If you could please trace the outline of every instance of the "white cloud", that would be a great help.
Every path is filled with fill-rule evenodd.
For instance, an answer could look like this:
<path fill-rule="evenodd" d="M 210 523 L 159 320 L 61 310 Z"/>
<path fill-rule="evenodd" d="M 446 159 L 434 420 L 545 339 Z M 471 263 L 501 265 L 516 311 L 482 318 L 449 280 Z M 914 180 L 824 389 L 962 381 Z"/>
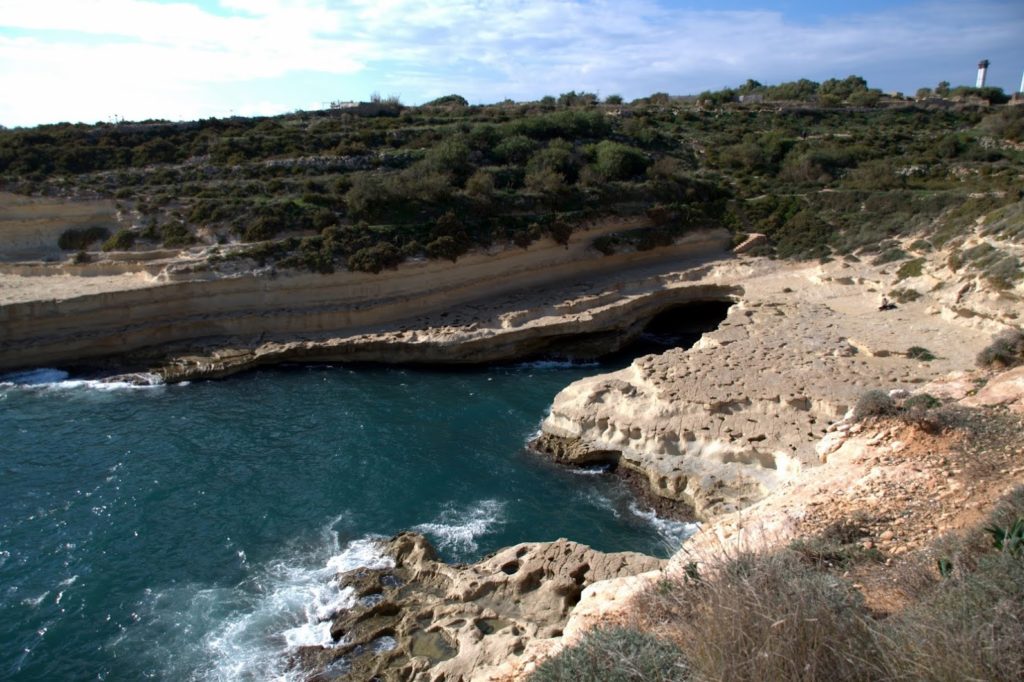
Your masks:
<path fill-rule="evenodd" d="M 476 101 L 531 98 L 579 88 L 634 97 L 656 91 L 687 92 L 737 83 L 750 76 L 765 81 L 862 73 L 874 84 L 902 84 L 907 88 L 939 80 L 930 73 L 962 59 L 969 76 L 972 60 L 1013 50 L 1024 14 L 1014 3 L 994 1 L 963 6 L 952 1 L 923 3 L 874 14 L 851 15 L 809 26 L 777 11 L 694 11 L 667 7 L 651 0 L 346 0 L 220 0 L 218 13 L 184 2 L 167 3 L 151 0 L 0 0 L 0 86 L 7 95 L 0 104 L 0 123 L 11 125 L 61 119 L 95 120 L 100 110 L 130 117 L 170 117 L 225 114 L 231 109 L 249 111 L 248 101 L 279 111 L 332 97 L 337 93 L 287 90 L 287 80 L 311 73 L 376 80 L 375 88 L 413 101 L 457 91 Z M 247 82 L 261 89 L 239 95 Z"/>

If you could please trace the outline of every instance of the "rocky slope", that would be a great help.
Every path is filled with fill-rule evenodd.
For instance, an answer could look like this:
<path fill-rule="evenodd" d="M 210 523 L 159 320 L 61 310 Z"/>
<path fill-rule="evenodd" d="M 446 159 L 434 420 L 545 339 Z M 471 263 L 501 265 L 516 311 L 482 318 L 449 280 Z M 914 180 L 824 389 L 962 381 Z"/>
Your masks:
<path fill-rule="evenodd" d="M 897 285 L 891 268 L 844 262 L 808 265 L 755 260 L 716 264 L 701 277 L 700 283 L 742 282 L 743 295 L 717 330 L 705 335 L 695 348 L 640 358 L 621 372 L 580 380 L 557 395 L 537 446 L 570 465 L 609 460 L 645 476 L 652 494 L 692 505 L 699 516 L 711 517 L 743 508 L 819 462 L 814 446 L 868 388 L 911 389 L 953 370 L 973 365 L 974 357 L 996 331 L 1013 322 L 1018 302 L 1013 293 L 977 289 L 974 295 L 961 293 L 970 280 L 957 289 L 948 287 L 885 311 L 879 310 L 880 297 Z M 911 348 L 926 348 L 938 357 L 922 361 Z M 926 274 L 916 279 L 928 285 Z"/>

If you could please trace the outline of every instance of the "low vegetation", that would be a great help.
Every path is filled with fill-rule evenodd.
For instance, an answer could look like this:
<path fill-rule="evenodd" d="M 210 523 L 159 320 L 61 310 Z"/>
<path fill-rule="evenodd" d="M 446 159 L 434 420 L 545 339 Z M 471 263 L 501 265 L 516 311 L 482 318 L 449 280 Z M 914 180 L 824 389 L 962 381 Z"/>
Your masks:
<path fill-rule="evenodd" d="M 879 560 L 878 554 L 861 549 L 856 521 L 826 530 L 821 537 L 769 553 L 737 552 L 703 575 L 695 565 L 675 578 L 665 579 L 642 595 L 637 606 L 638 628 L 659 634 L 659 640 L 628 628 L 596 631 L 575 647 L 568 648 L 539 668 L 530 680 L 609 679 L 665 679 L 749 681 L 774 680 L 1018 680 L 1024 678 L 1024 512 L 1024 488 L 1017 488 L 1002 501 L 985 525 L 965 535 L 945 537 L 894 572 L 887 583 L 910 601 L 892 615 L 872 612 L 849 573 L 850 568 Z M 656 660 L 662 671 L 672 671 L 677 677 L 636 677 L 633 671 Z M 657 653 L 634 656 L 606 652 L 636 651 L 635 641 L 651 642 Z M 606 677 L 594 676 L 598 665 L 606 666 Z M 939 557 L 931 563 L 922 559 L 931 555 Z"/>
<path fill-rule="evenodd" d="M 1024 363 L 1024 334 L 1019 330 L 1007 330 L 995 336 L 990 344 L 980 351 L 976 360 L 977 364 L 981 367 L 1008 368 Z"/>
<path fill-rule="evenodd" d="M 102 227 L 90 227 L 81 229 L 69 229 L 64 231 L 59 237 L 58 244 L 61 249 L 78 251 L 87 249 L 93 244 L 107 239 L 110 235 L 109 230 Z"/>
<path fill-rule="evenodd" d="M 650 634 L 627 628 L 594 629 L 584 637 L 577 646 L 567 649 L 560 655 L 544 661 L 530 678 L 534 682 L 681 682 L 691 679 L 689 667 L 675 646 Z"/>
<path fill-rule="evenodd" d="M 873 389 L 865 392 L 859 397 L 857 402 L 854 407 L 852 417 L 856 422 L 870 417 L 876 417 L 887 416 L 895 414 L 897 410 L 896 402 L 891 398 L 887 392 L 877 389 Z"/>
<path fill-rule="evenodd" d="M 906 354 L 908 358 L 926 362 L 937 359 L 936 356 L 929 349 L 919 346 L 913 346 L 907 349 Z"/>
<path fill-rule="evenodd" d="M 527 248 L 542 237 L 569 240 L 581 224 L 604 217 L 635 217 L 642 226 L 598 239 L 592 245 L 603 253 L 656 248 L 700 227 L 725 227 L 738 234 L 765 233 L 769 242 L 757 252 L 785 258 L 826 258 L 852 254 L 868 261 L 898 263 L 899 278 L 921 275 L 923 252 L 957 242 L 984 215 L 987 238 L 1018 243 L 1024 235 L 1021 190 L 1023 107 L 990 108 L 979 97 L 998 102 L 1002 93 L 939 86 L 918 100 L 885 96 L 856 75 L 847 78 L 764 85 L 756 81 L 687 99 L 656 93 L 627 104 L 615 95 L 602 102 L 593 93 L 569 92 L 532 102 L 473 105 L 454 93 L 415 108 L 379 99 L 364 106 L 303 112 L 268 118 L 240 118 L 85 125 L 60 124 L 0 131 L 0 186 L 13 192 L 67 196 L 101 196 L 116 199 L 128 232 L 109 246 L 137 248 L 231 245 L 219 257 L 247 257 L 258 243 L 265 263 L 324 272 L 350 267 L 375 273 L 411 256 L 455 260 L 472 248 L 508 243 Z M 953 267 L 968 267 L 1006 289 L 1022 278 L 1019 260 L 1010 250 L 988 242 L 966 250 Z M 61 247 L 73 252 L 103 244 L 108 234 L 90 240 L 62 239 Z M 913 248 L 903 246 L 910 235 L 919 235 Z"/>

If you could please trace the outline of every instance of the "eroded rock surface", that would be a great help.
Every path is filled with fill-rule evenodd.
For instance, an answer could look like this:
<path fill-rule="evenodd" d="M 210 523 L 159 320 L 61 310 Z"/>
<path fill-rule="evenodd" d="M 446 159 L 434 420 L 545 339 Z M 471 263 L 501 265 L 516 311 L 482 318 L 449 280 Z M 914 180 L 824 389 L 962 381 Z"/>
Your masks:
<path fill-rule="evenodd" d="M 603 553 L 564 539 L 546 543 L 524 543 L 507 548 L 475 564 L 460 567 L 441 562 L 427 540 L 418 534 L 404 533 L 387 542 L 386 552 L 394 561 L 394 568 L 358 569 L 339 576 L 340 586 L 352 589 L 357 605 L 334 616 L 330 631 L 337 644 L 332 647 L 304 647 L 295 656 L 293 664 L 316 680 L 447 680 L 486 679 L 488 672 L 525 651 L 527 644 L 560 637 L 571 610 L 578 603 L 582 592 L 595 582 L 651 571 L 662 567 L 666 562 L 637 553 Z"/>
<path fill-rule="evenodd" d="M 892 276 L 883 269 L 864 264 L 788 265 L 756 260 L 720 263 L 704 272 L 699 283 L 742 282 L 744 292 L 723 323 L 689 350 L 678 349 L 638 359 L 623 371 L 577 380 L 558 395 L 543 425 L 543 447 L 558 460 L 570 464 L 613 462 L 647 479 L 651 494 L 693 505 L 698 516 L 708 518 L 745 507 L 820 460 L 814 446 L 867 389 L 911 389 L 955 369 L 971 365 L 975 354 L 1003 324 L 992 316 L 950 317 L 928 297 L 879 311 L 880 297 L 893 286 Z M 913 345 L 935 350 L 938 357 L 926 362 L 907 355 Z"/>

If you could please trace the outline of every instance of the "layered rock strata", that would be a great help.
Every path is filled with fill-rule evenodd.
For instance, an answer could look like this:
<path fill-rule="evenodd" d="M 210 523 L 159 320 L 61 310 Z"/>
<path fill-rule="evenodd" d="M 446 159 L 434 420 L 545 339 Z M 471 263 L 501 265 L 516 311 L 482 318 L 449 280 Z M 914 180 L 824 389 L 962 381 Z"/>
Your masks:
<path fill-rule="evenodd" d="M 347 272 L 324 275 L 256 271 L 227 275 L 192 265 L 165 266 L 145 287 L 139 283 L 140 274 L 120 276 L 132 282 L 122 287 L 117 276 L 103 274 L 110 289 L 78 295 L 76 288 L 89 277 L 54 271 L 53 277 L 6 274 L 8 300 L 0 305 L 0 371 L 125 355 L 146 349 L 148 361 L 158 361 L 170 346 L 176 358 L 205 357 L 213 372 L 205 373 L 202 360 L 176 362 L 166 377 L 223 375 L 251 365 L 290 360 L 456 361 L 479 362 L 502 358 L 509 351 L 490 349 L 510 344 L 531 353 L 529 337 L 575 334 L 602 330 L 601 325 L 586 325 L 587 309 L 604 307 L 615 298 L 635 306 L 638 292 L 617 281 L 597 297 L 553 300 L 550 308 L 511 298 L 505 311 L 446 330 L 442 312 L 482 302 L 493 313 L 492 301 L 517 291 L 546 286 L 548 291 L 570 291 L 575 283 L 656 265 L 661 270 L 723 256 L 729 240 L 725 231 L 697 232 L 664 249 L 603 256 L 590 245 L 595 237 L 631 225 L 608 222 L 574 234 L 567 247 L 548 240 L 524 250 L 514 247 L 467 255 L 457 262 L 415 261 L 379 275 Z M 48 297 L 25 283 L 60 284 Z M 427 325 L 401 324 L 431 312 L 438 314 Z M 626 327 L 621 320 L 606 329 Z M 545 322 L 565 323 L 560 329 Z"/>

